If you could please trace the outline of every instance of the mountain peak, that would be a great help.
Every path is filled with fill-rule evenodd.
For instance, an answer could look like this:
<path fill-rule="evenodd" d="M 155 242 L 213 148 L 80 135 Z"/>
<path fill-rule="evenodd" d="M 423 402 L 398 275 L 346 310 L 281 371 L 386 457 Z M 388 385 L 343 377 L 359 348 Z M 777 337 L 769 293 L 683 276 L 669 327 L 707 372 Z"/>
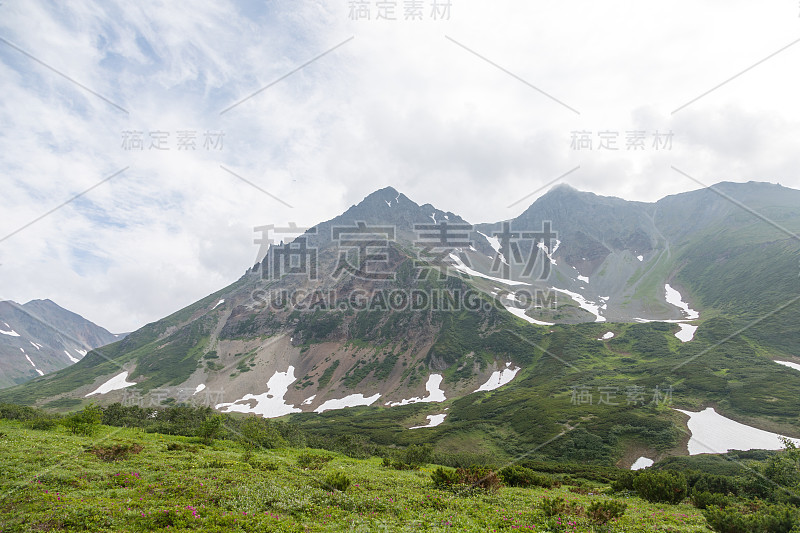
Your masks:
<path fill-rule="evenodd" d="M 553 192 L 560 191 L 567 192 L 580 192 L 579 190 L 573 187 L 566 182 L 562 182 L 555 185 L 547 192 Z"/>
<path fill-rule="evenodd" d="M 376 205 L 385 205 L 389 207 L 396 205 L 403 199 L 408 199 L 394 188 L 389 186 L 378 190 L 377 190 L 365 197 L 357 206 Z"/>

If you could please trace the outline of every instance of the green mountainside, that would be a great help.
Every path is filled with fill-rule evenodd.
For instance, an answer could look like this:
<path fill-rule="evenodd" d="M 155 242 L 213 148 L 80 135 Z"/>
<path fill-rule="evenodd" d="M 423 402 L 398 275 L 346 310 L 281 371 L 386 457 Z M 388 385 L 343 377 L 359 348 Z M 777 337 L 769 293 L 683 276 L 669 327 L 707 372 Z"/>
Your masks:
<path fill-rule="evenodd" d="M 333 436 L 360 434 L 377 445 L 394 446 L 428 443 L 443 452 L 463 451 L 509 459 L 524 454 L 532 458 L 628 466 L 641 454 L 657 458 L 686 454 L 686 417 L 672 408 L 699 410 L 710 405 L 729 418 L 784 435 L 800 437 L 800 375 L 772 360 L 800 361 L 799 276 L 800 192 L 764 183 L 723 184 L 707 189 L 671 196 L 654 203 L 629 202 L 556 186 L 510 223 L 513 230 L 538 231 L 548 221 L 558 238 L 547 279 L 538 276 L 549 260 L 538 253 L 532 275 L 524 277 L 522 264 L 510 264 L 510 279 L 500 278 L 494 267 L 491 237 L 503 224 L 481 224 L 466 230 L 472 244 L 435 257 L 421 253 L 417 225 L 466 224 L 459 216 L 415 203 L 390 187 L 376 192 L 332 221 L 319 224 L 296 240 L 316 250 L 318 275 L 264 276 L 284 248 L 273 246 L 265 259 L 233 284 L 108 346 L 90 352 L 79 364 L 0 392 L 0 401 L 71 411 L 94 399 L 104 405 L 131 400 L 130 392 L 171 405 L 193 401 L 212 390 L 216 395 L 211 404 L 269 416 L 285 416 L 305 430 Z M 352 245 L 345 257 L 357 269 L 372 260 L 381 276 L 330 275 L 343 263 L 336 228 L 359 225 L 392 229 L 392 236 L 372 236 L 372 246 L 384 242 L 383 257 L 359 258 Z M 528 305 L 522 318 L 507 311 L 510 296 L 523 290 L 553 294 L 557 297 L 544 306 Z M 669 283 L 701 318 L 691 319 L 665 299 L 665 285 Z M 418 309 L 393 305 L 387 294 L 431 296 L 428 304 Z M 328 402 L 352 397 L 371 398 L 370 405 L 317 412 Z M 123 371 L 131 387 L 87 396 Z M 280 375 L 289 380 L 279 411 L 259 411 L 261 405 L 274 405 Z M 432 394 L 428 386 L 437 375 L 443 399 L 408 404 L 408 400 Z M 512 379 L 495 390 L 475 391 L 503 372 L 515 372 Z M 678 320 L 698 327 L 691 341 L 680 341 Z M 443 424 L 421 430 L 428 416 L 444 416 Z M 519 251 L 526 258 L 534 247 L 529 241 Z M 588 311 L 581 298 L 597 305 L 597 312 Z"/>

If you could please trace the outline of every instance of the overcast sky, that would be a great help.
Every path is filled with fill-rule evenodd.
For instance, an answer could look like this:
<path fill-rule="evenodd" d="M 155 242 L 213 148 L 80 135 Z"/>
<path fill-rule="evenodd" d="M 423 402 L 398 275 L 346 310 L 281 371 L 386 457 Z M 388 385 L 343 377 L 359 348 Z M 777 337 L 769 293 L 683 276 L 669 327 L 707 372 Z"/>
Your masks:
<path fill-rule="evenodd" d="M 540 188 L 573 169 L 561 182 L 595 193 L 645 201 L 723 181 L 767 181 L 800 188 L 798 134 L 800 75 L 800 6 L 796 0 L 763 2 L 678 0 L 672 2 L 451 0 L 450 9 L 422 0 L 421 21 L 408 0 L 360 2 L 370 17 L 356 19 L 349 0 L 148 2 L 2 0 L 0 14 L 0 300 L 50 299 L 115 332 L 135 330 L 235 281 L 257 259 L 254 226 L 294 222 L 303 227 L 332 218 L 373 191 L 390 184 L 415 201 L 458 213 L 472 223 L 498 221 L 516 216 L 545 191 Z M 46 214 L 92 186 L 82 197 Z"/>

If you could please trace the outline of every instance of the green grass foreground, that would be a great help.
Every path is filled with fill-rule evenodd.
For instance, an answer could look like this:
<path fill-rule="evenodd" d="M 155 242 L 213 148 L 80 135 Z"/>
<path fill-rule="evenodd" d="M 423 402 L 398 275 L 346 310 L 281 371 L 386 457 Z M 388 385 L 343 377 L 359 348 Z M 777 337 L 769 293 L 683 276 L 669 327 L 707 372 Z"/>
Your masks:
<path fill-rule="evenodd" d="M 433 465 L 418 471 L 400 471 L 382 466 L 380 457 L 360 461 L 333 452 L 314 451 L 333 459 L 312 464 L 312 470 L 299 467 L 298 458 L 310 450 L 282 449 L 248 453 L 240 444 L 225 440 L 204 446 L 195 439 L 147 433 L 138 429 L 103 427 L 92 437 L 73 436 L 62 427 L 44 431 L 24 428 L 19 421 L 0 421 L 0 532 L 45 531 L 211 531 L 284 532 L 351 531 L 565 531 L 686 532 L 709 531 L 699 509 L 686 505 L 652 504 L 633 496 L 613 496 L 629 505 L 623 517 L 604 525 L 591 525 L 584 511 L 592 502 L 610 500 L 606 486 L 591 482 L 575 482 L 585 494 L 570 491 L 572 481 L 552 490 L 504 487 L 494 493 L 472 491 L 465 495 L 435 488 L 430 477 Z M 540 505 L 544 498 L 560 497 L 576 505 L 564 514 L 546 517 Z M 352 481 L 345 492 L 331 489 L 324 480 L 342 472 Z M 110 450 L 115 445 L 130 445 L 134 453 L 112 462 L 113 453 L 100 453 L 100 449 Z"/>

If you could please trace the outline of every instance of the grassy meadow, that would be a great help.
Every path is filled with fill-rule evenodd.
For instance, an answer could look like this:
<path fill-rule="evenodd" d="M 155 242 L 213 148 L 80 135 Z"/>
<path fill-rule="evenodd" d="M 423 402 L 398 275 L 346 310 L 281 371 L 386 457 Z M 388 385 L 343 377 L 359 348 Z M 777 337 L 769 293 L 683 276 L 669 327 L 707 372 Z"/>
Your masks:
<path fill-rule="evenodd" d="M 417 470 L 399 470 L 385 466 L 382 458 L 354 459 L 334 452 L 304 448 L 252 449 L 230 440 L 201 441 L 197 438 L 148 433 L 140 429 L 100 426 L 92 436 L 74 435 L 61 425 L 42 430 L 27 428 L 23 422 L 0 420 L 0 533 L 31 531 L 245 531 L 249 532 L 434 531 L 577 531 L 676 532 L 709 531 L 700 510 L 688 504 L 653 504 L 626 493 L 611 495 L 608 485 L 571 476 L 562 477 L 553 489 L 502 487 L 494 492 L 472 488 L 437 488 L 430 477 L 436 466 L 426 465 Z M 592 521 L 587 509 L 594 503 L 613 499 L 628 504 L 623 516 L 602 524 Z"/>

